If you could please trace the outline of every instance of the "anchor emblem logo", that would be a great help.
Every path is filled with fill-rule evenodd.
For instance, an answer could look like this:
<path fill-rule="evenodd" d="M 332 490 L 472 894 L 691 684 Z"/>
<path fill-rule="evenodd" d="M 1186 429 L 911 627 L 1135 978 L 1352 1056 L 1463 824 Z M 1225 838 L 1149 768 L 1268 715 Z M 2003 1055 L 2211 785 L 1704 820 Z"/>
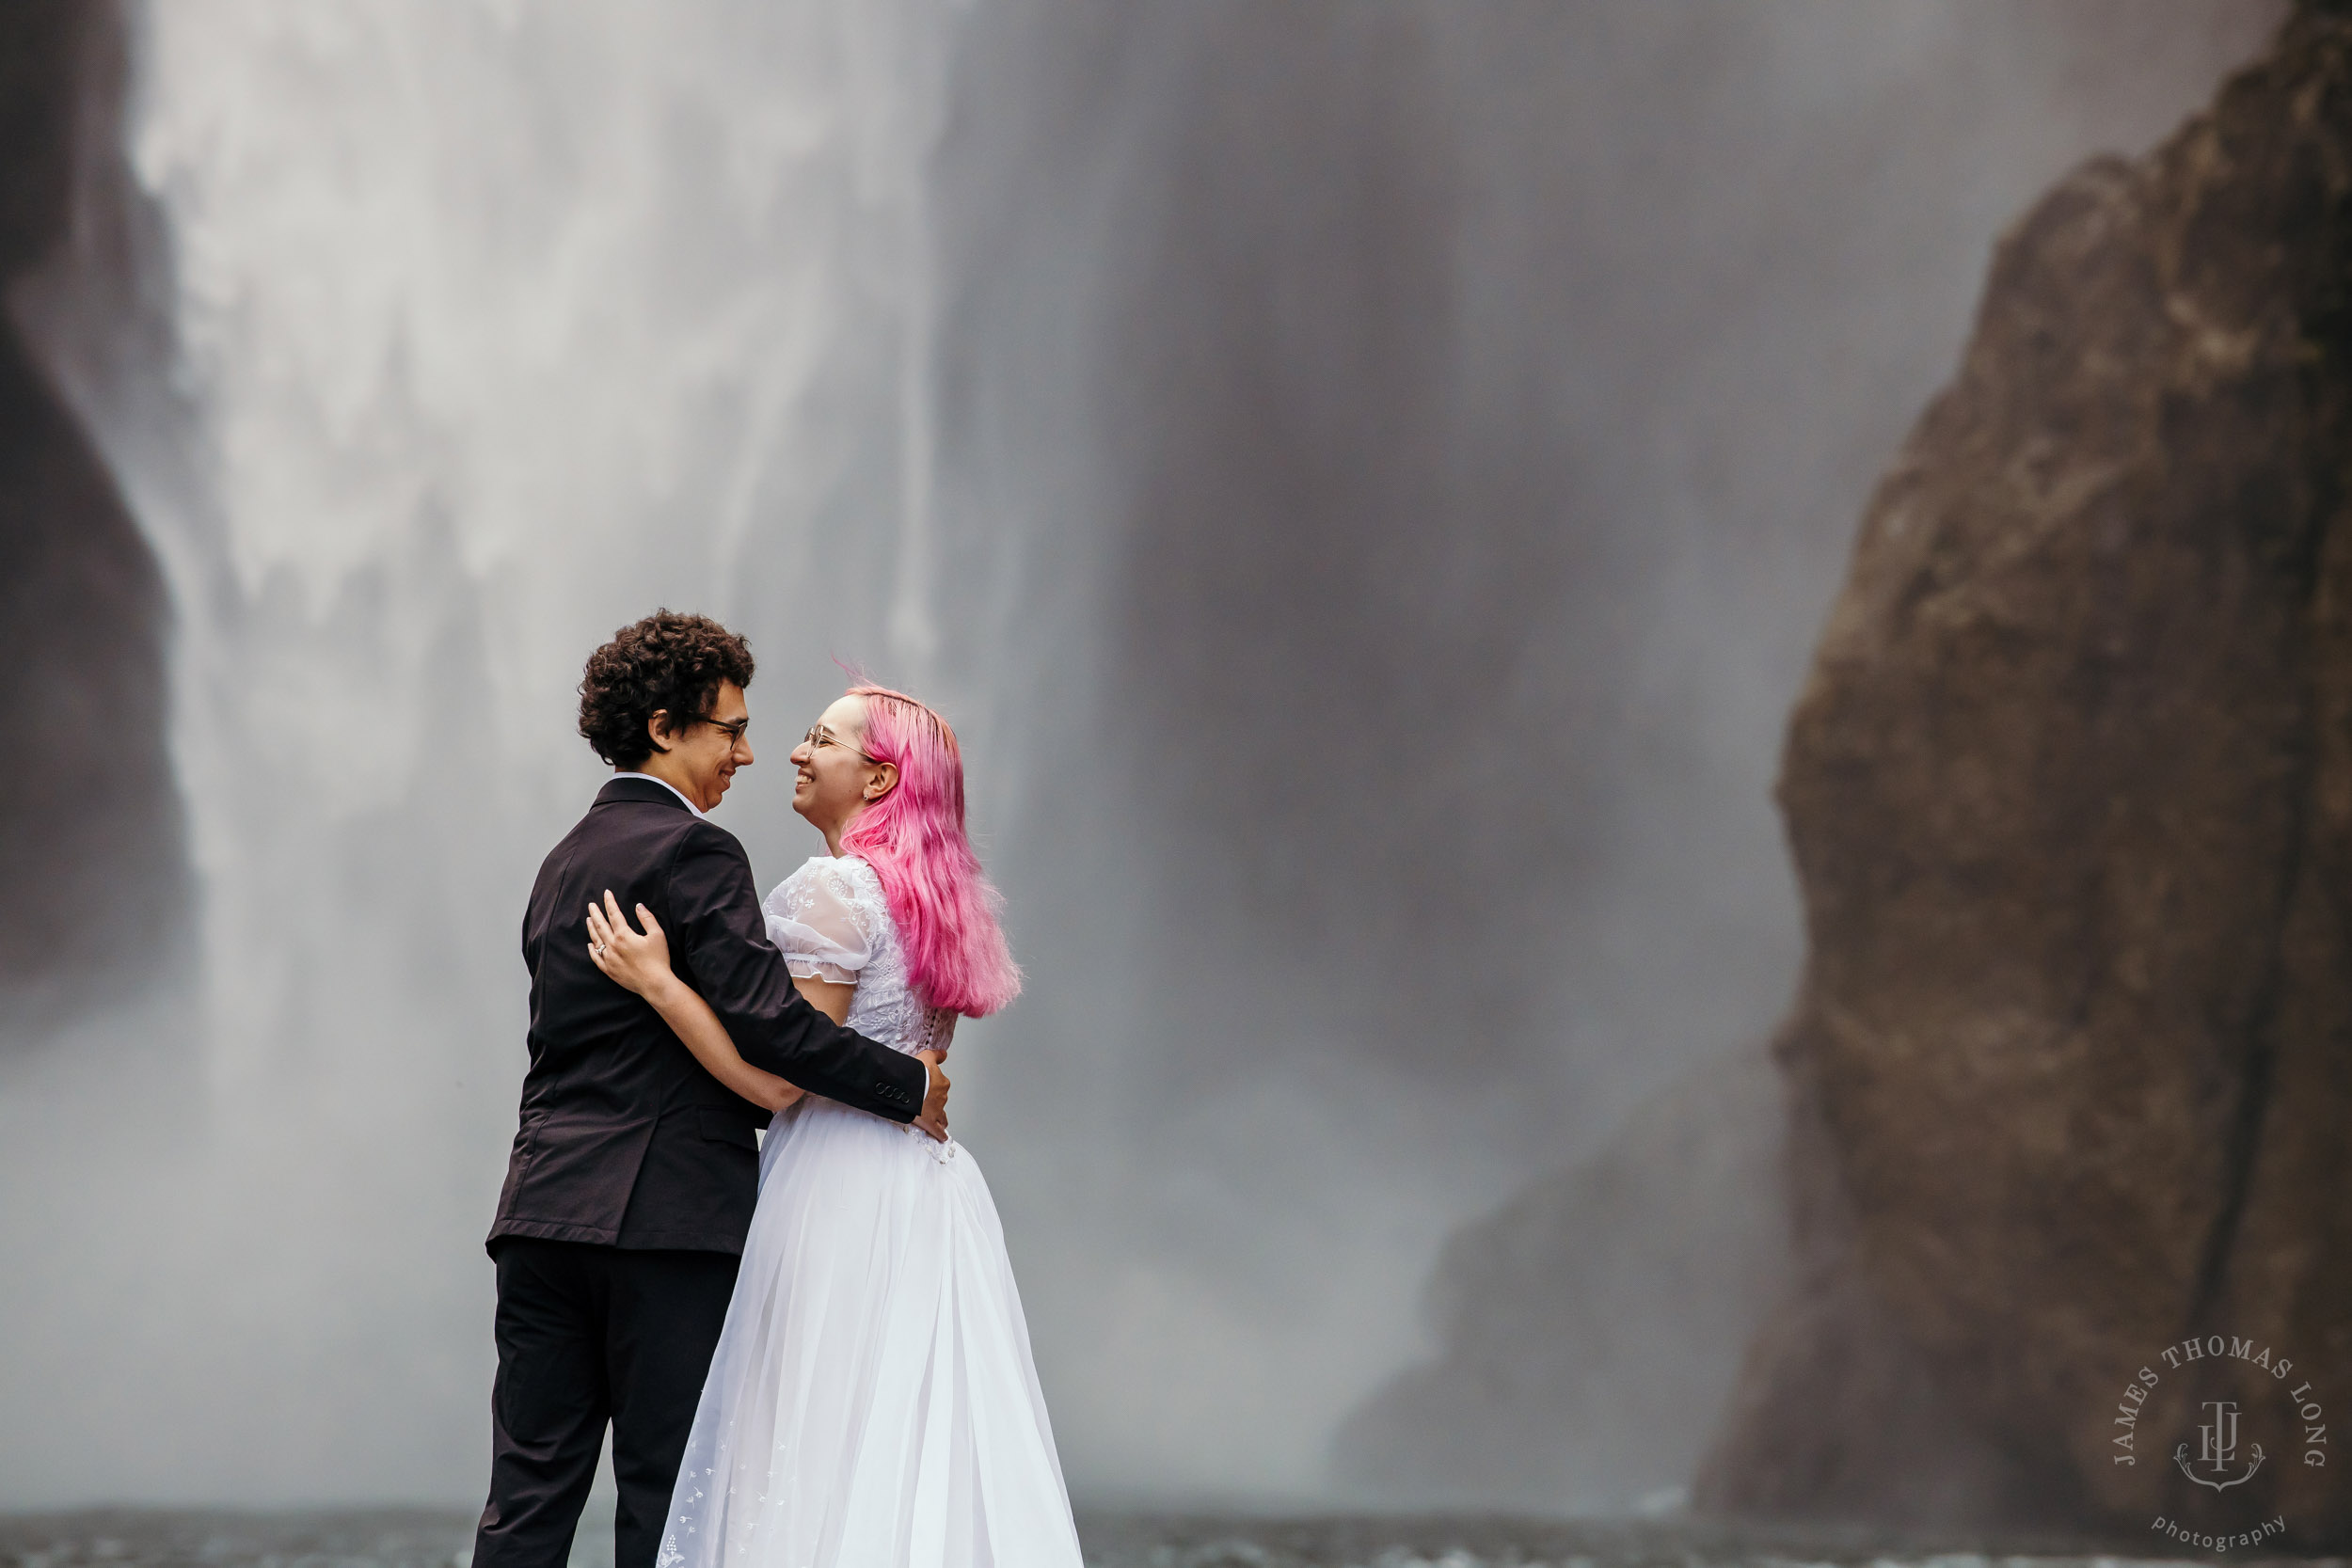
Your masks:
<path fill-rule="evenodd" d="M 2213 1471 L 2211 1477 L 2198 1474 L 2187 1456 L 2188 1446 L 2185 1441 L 2176 1448 L 2175 1461 L 2184 1475 L 2195 1483 L 2219 1492 L 2242 1484 L 2259 1470 L 2265 1457 L 2260 1444 L 2250 1445 L 2250 1461 L 2240 1475 L 2222 1480 L 2237 1454 L 2239 1406 L 2233 1401 L 2206 1401 L 2202 1407 L 2212 1413 L 2212 1419 L 2200 1425 L 2201 1449 L 2196 1465 Z"/>

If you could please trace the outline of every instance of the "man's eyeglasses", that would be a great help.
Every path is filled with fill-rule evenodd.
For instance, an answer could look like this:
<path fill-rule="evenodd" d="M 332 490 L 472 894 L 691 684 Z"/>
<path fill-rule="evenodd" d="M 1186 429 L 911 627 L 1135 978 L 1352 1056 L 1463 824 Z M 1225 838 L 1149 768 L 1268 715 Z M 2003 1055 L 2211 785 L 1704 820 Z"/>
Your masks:
<path fill-rule="evenodd" d="M 827 746 L 840 746 L 850 750 L 866 763 L 879 765 L 881 760 L 871 756 L 834 735 L 825 724 L 820 722 L 811 726 L 803 738 L 803 743 L 812 750 Z"/>
<path fill-rule="evenodd" d="M 687 722 L 707 724 L 727 734 L 730 747 L 742 741 L 750 722 L 748 718 L 726 721 L 718 721 L 707 716 L 697 716 Z"/>

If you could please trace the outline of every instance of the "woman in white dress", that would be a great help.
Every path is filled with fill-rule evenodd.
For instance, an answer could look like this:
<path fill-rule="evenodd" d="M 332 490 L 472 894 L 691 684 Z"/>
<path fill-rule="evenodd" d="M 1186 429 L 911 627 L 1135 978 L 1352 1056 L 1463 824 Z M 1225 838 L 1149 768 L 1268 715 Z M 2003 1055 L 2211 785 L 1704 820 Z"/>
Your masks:
<path fill-rule="evenodd" d="M 708 1069 L 742 1096 L 777 1110 L 762 1148 L 758 1203 L 675 1493 L 659 1568 L 1079 1568 L 1082 1559 L 997 1214 L 978 1165 L 962 1147 L 803 1092 L 742 1062 L 715 1015 L 670 969 L 664 935 L 641 905 L 642 936 L 614 909 L 590 917 L 599 967 L 647 999 Z M 945 720 L 905 695 L 861 684 L 830 706 L 796 750 L 795 810 L 824 834 L 828 854 L 811 859 L 765 900 L 768 928 L 803 994 L 835 1020 L 909 1053 L 945 1053 L 959 1016 L 983 1016 L 1010 1001 L 1021 985 L 964 828 L 961 753 Z"/>

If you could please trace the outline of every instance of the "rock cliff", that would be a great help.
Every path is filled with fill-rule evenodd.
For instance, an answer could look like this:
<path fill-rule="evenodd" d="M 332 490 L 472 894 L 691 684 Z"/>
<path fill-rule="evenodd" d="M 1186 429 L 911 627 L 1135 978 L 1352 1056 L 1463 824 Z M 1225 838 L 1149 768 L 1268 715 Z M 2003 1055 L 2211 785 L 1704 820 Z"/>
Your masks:
<path fill-rule="evenodd" d="M 175 948 L 169 934 L 183 906 L 184 868 L 178 804 L 166 743 L 165 598 L 154 561 L 92 445 L 27 340 L 26 285 L 46 268 L 68 272 L 103 263 L 76 242 L 104 239 L 105 214 L 86 204 L 92 167 L 119 168 L 116 137 L 122 70 L 120 19 L 107 0 L 17 0 L 0 8 L 0 727 L 13 738 L 18 760 L 0 774 L 0 1052 L 89 1003 L 104 988 L 148 974 Z"/>
<path fill-rule="evenodd" d="M 1593 1160 L 1543 1177 L 1449 1241 L 1432 1275 L 1427 1309 L 1441 1353 L 1397 1376 L 1343 1425 L 1335 1449 L 1341 1475 L 1388 1502 L 1616 1510 L 1682 1489 L 1708 1437 L 1745 1341 L 1786 1281 L 1788 1247 L 1780 1179 L 1783 1088 L 1760 1047 L 1705 1063 L 1641 1106 Z"/>
<path fill-rule="evenodd" d="M 1735 1408 L 1702 1473 L 1697 1501 L 1723 1513 L 2145 1529 L 2154 1514 L 2209 1527 L 2275 1513 L 2304 1544 L 2352 1536 L 2351 1456 L 2309 1436 L 2285 1396 L 2308 1376 L 2331 1429 L 2352 1402 L 2352 6 L 2303 4 L 2265 57 L 2227 83 L 2210 109 L 2141 161 L 2098 160 L 2058 185 L 2001 242 L 1960 373 L 1928 409 L 1876 494 L 1788 734 L 1779 794 L 1804 897 L 1810 957 L 1777 1050 L 1793 1089 L 1800 1281 L 1753 1342 Z M 2228 1493 L 2192 1485 L 2172 1460 L 2178 1442 L 2197 1449 L 2200 1402 L 2234 1400 L 2269 1464 Z M 2228 1354 L 2168 1363 L 2164 1348 L 2216 1334 L 2296 1363 L 2293 1378 Z M 2144 1404 L 2120 1397 L 2144 1367 L 2160 1377 Z"/>

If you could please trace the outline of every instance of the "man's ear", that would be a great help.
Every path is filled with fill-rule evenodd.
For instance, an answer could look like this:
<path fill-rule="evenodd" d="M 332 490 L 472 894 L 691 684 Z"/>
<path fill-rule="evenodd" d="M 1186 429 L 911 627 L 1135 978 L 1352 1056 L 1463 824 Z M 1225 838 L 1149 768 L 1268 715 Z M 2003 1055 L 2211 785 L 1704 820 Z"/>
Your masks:
<path fill-rule="evenodd" d="M 666 742 L 671 734 L 669 722 L 669 709 L 654 710 L 647 720 L 648 736 L 656 752 L 666 753 L 671 748 Z"/>

